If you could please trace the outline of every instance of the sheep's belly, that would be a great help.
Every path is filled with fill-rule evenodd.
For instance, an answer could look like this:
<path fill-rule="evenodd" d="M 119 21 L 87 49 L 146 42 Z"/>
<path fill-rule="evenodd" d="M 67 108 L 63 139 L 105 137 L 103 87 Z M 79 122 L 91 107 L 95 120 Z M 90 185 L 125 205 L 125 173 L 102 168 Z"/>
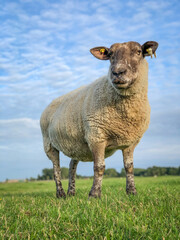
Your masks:
<path fill-rule="evenodd" d="M 72 148 L 66 147 L 64 144 L 63 147 L 59 150 L 61 151 L 67 156 L 73 159 L 75 159 L 81 161 L 93 161 L 92 156 L 92 155 L 88 146 L 86 143 L 82 143 L 82 142 L 77 143 L 77 140 L 75 144 L 75 142 L 73 143 Z"/>
<path fill-rule="evenodd" d="M 81 142 L 82 141 L 78 142 L 77 140 L 72 142 L 72 139 L 71 142 L 67 141 L 67 142 L 63 140 L 64 141 L 59 141 L 58 143 L 54 141 L 52 141 L 53 146 L 60 151 L 64 153 L 64 155 L 68 156 L 70 158 L 85 162 L 91 162 L 93 161 L 92 154 L 89 148 L 87 143 Z M 116 146 L 113 147 L 107 147 L 105 150 L 105 158 L 109 157 L 115 153 L 117 151 L 115 150 L 122 149 Z"/>
<path fill-rule="evenodd" d="M 79 143 L 78 145 L 74 145 L 74 147 L 70 149 L 67 146 L 67 149 L 64 145 L 61 149 L 61 146 L 58 150 L 62 152 L 67 156 L 73 159 L 74 159 L 85 162 L 91 162 L 93 161 L 92 154 L 87 144 L 84 144 L 80 146 L 79 147 Z M 119 150 L 116 148 L 112 148 L 114 149 L 108 148 L 106 148 L 105 151 L 105 158 L 109 157 L 114 154 L 116 150 Z"/>
<path fill-rule="evenodd" d="M 92 154 L 88 146 L 83 137 L 84 136 L 77 136 L 79 137 L 71 136 L 71 137 L 66 135 L 66 136 L 59 132 L 55 131 L 56 130 L 55 128 L 53 132 L 51 127 L 50 136 L 50 140 L 52 145 L 58 150 L 62 152 L 67 156 L 73 159 L 80 160 L 78 161 L 88 162 L 93 161 Z M 106 158 L 112 155 L 118 149 L 117 146 L 115 146 L 108 148 L 108 146 L 105 150 L 105 158 Z"/>

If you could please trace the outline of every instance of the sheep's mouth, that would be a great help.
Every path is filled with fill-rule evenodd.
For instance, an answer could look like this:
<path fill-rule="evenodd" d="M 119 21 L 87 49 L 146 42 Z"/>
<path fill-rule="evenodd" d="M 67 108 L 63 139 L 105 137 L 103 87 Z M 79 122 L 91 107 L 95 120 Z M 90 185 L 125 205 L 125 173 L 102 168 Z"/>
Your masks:
<path fill-rule="evenodd" d="M 122 79 L 116 78 L 118 79 L 114 79 L 112 82 L 114 86 L 114 87 L 119 89 L 120 88 L 127 88 L 129 85 L 129 81 L 125 80 L 126 79 Z"/>

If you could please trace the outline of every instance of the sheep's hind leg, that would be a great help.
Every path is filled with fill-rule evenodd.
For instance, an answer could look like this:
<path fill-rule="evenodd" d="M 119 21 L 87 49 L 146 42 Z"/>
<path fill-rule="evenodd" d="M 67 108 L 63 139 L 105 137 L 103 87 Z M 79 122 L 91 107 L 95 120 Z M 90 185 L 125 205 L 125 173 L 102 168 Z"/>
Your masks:
<path fill-rule="evenodd" d="M 67 194 L 70 196 L 74 196 L 75 194 L 75 184 L 76 172 L 77 166 L 79 161 L 77 160 L 71 159 L 71 161 L 69 167 L 69 183 L 68 190 Z"/>
<path fill-rule="evenodd" d="M 134 181 L 133 163 L 133 153 L 135 146 L 131 146 L 123 150 L 123 157 L 124 165 L 126 173 L 126 190 L 127 194 L 135 194 L 133 195 L 137 194 Z"/>
<path fill-rule="evenodd" d="M 54 174 L 54 178 L 56 183 L 56 194 L 57 198 L 63 198 L 61 197 L 65 198 L 66 196 L 66 195 L 62 186 L 61 179 L 61 173 L 59 159 L 59 151 L 53 147 L 51 146 L 48 152 L 46 152 L 46 153 L 48 157 L 53 163 Z"/>

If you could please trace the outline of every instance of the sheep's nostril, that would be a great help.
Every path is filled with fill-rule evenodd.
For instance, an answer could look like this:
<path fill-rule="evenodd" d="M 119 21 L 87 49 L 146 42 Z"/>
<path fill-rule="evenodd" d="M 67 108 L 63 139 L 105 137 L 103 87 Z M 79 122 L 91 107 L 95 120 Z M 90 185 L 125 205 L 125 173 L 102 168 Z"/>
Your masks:
<path fill-rule="evenodd" d="M 116 72 L 114 71 L 112 71 L 112 73 L 115 77 L 116 76 L 122 75 L 122 74 L 126 72 L 126 69 L 122 69 Z"/>
<path fill-rule="evenodd" d="M 115 76 L 117 76 L 120 75 L 116 72 L 112 71 L 112 74 Z"/>

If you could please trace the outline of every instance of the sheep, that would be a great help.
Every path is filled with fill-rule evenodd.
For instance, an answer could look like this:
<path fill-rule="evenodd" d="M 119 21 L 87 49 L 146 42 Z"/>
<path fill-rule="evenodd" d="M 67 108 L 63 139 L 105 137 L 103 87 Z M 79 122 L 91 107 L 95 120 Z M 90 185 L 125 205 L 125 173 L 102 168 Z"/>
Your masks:
<path fill-rule="evenodd" d="M 66 196 L 61 183 L 61 176 L 59 160 L 59 150 L 72 159 L 69 166 L 69 182 L 67 194 L 71 196 L 75 195 L 75 183 L 76 169 L 79 161 L 94 161 L 94 178 L 93 185 L 89 193 L 89 197 L 101 197 L 101 190 L 103 174 L 105 169 L 105 163 L 104 159 L 110 156 L 117 150 L 122 150 L 124 166 L 126 173 L 126 190 L 127 194 L 136 194 L 133 170 L 133 152 L 148 127 L 150 119 L 150 107 L 147 94 L 148 88 L 148 64 L 144 56 L 152 56 L 158 47 L 158 43 L 154 41 L 148 41 L 141 46 L 138 42 L 115 43 L 110 48 L 104 47 L 97 47 L 90 49 L 92 55 L 101 60 L 110 60 L 110 67 L 107 75 L 100 78 L 88 85 L 73 91 L 54 100 L 43 112 L 40 121 L 45 152 L 53 164 L 54 173 L 54 177 L 56 184 L 56 196 L 59 198 Z"/>

